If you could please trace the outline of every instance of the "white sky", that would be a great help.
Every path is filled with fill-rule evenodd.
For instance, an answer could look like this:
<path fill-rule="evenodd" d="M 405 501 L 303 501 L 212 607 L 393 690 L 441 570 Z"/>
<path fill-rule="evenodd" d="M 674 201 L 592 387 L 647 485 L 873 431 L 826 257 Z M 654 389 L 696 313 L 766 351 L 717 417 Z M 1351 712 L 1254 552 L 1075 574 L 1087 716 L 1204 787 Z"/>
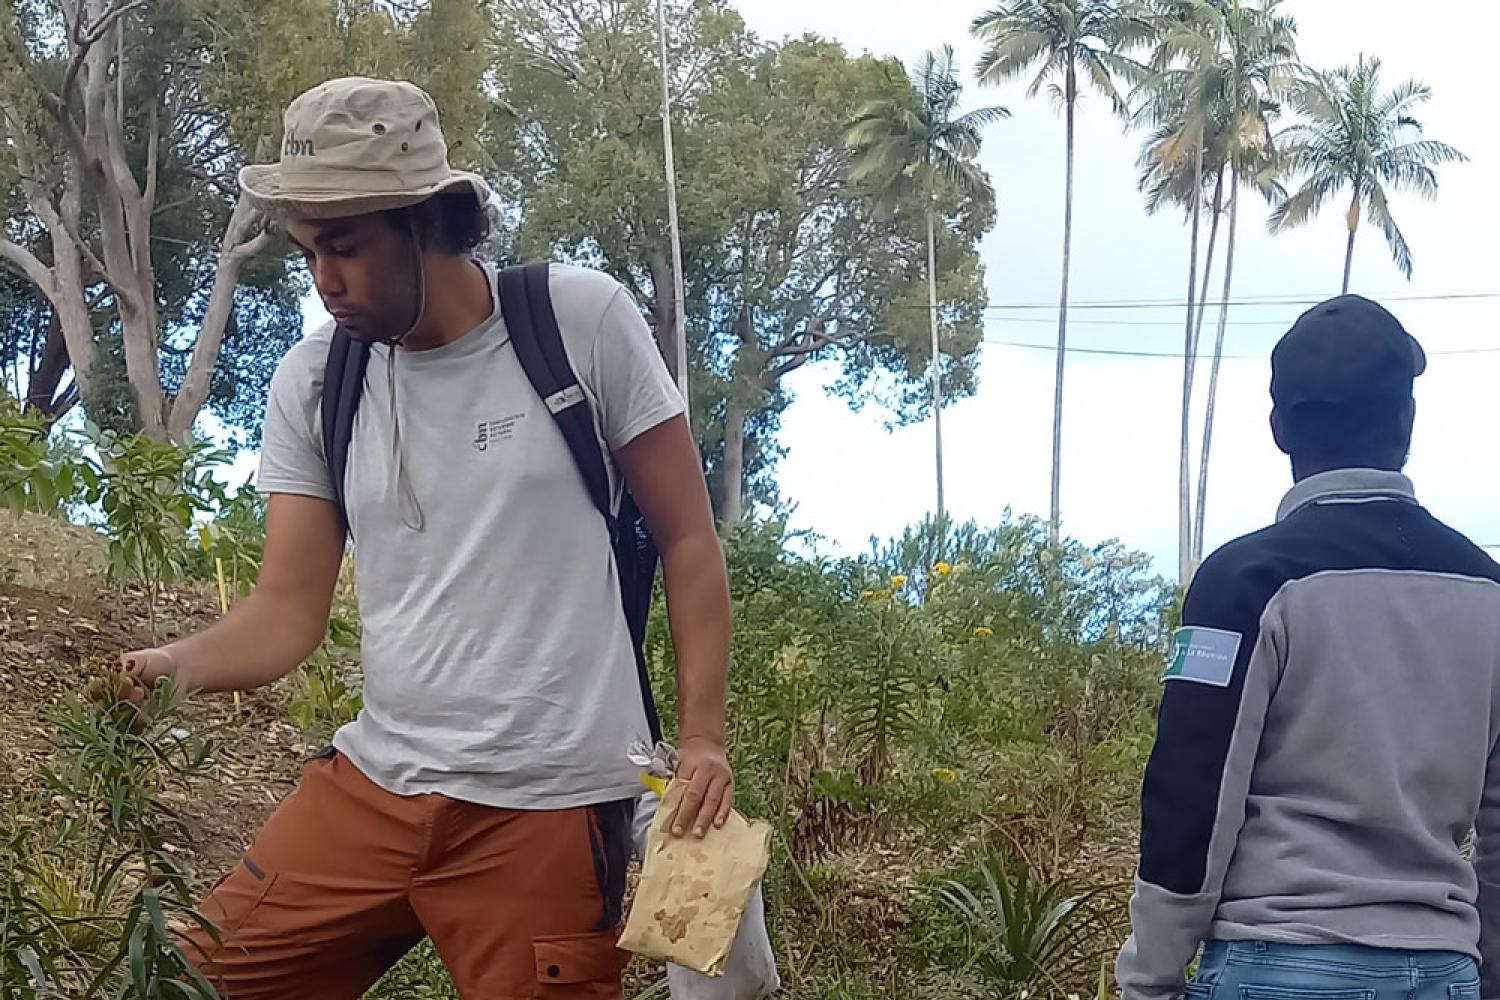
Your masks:
<path fill-rule="evenodd" d="M 1458 145 L 1473 162 L 1443 170 L 1438 202 L 1402 197 L 1394 209 L 1416 257 L 1416 275 L 1409 285 L 1396 269 L 1378 231 L 1364 230 L 1355 256 L 1354 290 L 1379 298 L 1493 293 L 1487 300 L 1387 302 L 1433 355 L 1428 375 L 1418 382 L 1419 421 L 1410 470 L 1424 504 L 1481 544 L 1500 543 L 1500 467 L 1494 444 L 1500 421 L 1500 295 L 1495 235 L 1500 229 L 1500 134 L 1493 128 L 1488 43 L 1500 30 L 1500 3 L 1438 0 L 1419 6 L 1404 0 L 1291 0 L 1305 62 L 1323 69 L 1355 61 L 1362 49 L 1384 58 L 1388 85 L 1413 75 L 1432 85 L 1435 97 L 1422 116 L 1429 137 Z M 1071 355 L 1068 362 L 1064 425 L 1063 500 L 1065 531 L 1090 543 L 1114 537 L 1154 555 L 1162 572 L 1174 573 L 1181 361 Z M 814 529 L 840 550 L 855 550 L 920 518 L 932 506 L 931 425 L 885 433 L 876 415 L 857 416 L 819 390 L 828 373 L 802 372 L 782 434 L 789 451 L 779 477 L 784 494 L 798 504 L 794 525 Z M 1049 309 L 990 311 L 986 338 L 1046 345 L 1055 342 L 1063 204 L 1063 127 L 1047 98 L 1028 100 L 1018 84 L 998 89 L 967 88 L 966 105 L 1004 104 L 1015 116 L 989 131 L 982 159 L 999 192 L 999 220 L 983 247 L 991 305 L 1054 303 Z M 1188 233 L 1179 216 L 1147 217 L 1135 185 L 1139 134 L 1126 134 L 1100 98 L 1083 105 L 1079 125 L 1072 297 L 1075 303 L 1184 297 Z M 980 393 L 947 411 L 945 426 L 949 504 L 956 516 L 994 522 L 1005 508 L 1045 515 L 1048 504 L 1053 353 L 991 345 L 984 350 Z M 1244 307 L 1232 309 L 1226 353 L 1248 357 L 1224 362 L 1216 423 L 1207 529 L 1209 548 L 1267 523 L 1291 477 L 1267 430 L 1270 349 L 1303 307 Z M 895 55 L 909 63 L 927 49 L 951 43 L 969 68 L 978 56 L 967 27 L 984 0 L 927 0 L 917 9 L 893 0 L 738 0 L 751 28 L 771 38 L 813 32 L 839 39 L 851 50 Z M 1234 297 L 1322 298 L 1340 291 L 1345 233 L 1339 205 L 1303 231 L 1273 239 L 1265 232 L 1265 204 L 1243 195 Z M 1180 352 L 1182 308 L 1070 311 L 1070 347 Z M 1201 408 L 1207 364 L 1195 390 Z M 1483 347 L 1494 353 L 1444 355 Z"/>
<path fill-rule="evenodd" d="M 1500 430 L 1500 278 L 1495 240 L 1500 228 L 1500 132 L 1495 131 L 1488 41 L 1500 33 L 1500 4 L 1470 0 L 1431 0 L 1420 8 L 1407 0 L 1293 0 L 1287 6 L 1300 23 L 1303 60 L 1325 69 L 1356 60 L 1362 48 L 1385 59 L 1388 85 L 1413 75 L 1432 85 L 1436 96 L 1423 115 L 1429 136 L 1461 147 L 1473 162 L 1443 169 L 1438 202 L 1402 197 L 1394 209 L 1417 258 L 1415 280 L 1404 282 L 1377 231 L 1364 230 L 1356 253 L 1354 290 L 1385 300 L 1430 351 L 1430 371 L 1418 384 L 1419 419 L 1410 471 L 1427 506 L 1481 544 L 1500 544 L 1500 468 L 1494 439 Z M 945 411 L 949 504 L 955 516 L 994 524 L 1005 509 L 1045 516 L 1048 504 L 1053 366 L 1062 223 L 1064 129 L 1047 98 L 1028 100 L 1019 85 L 965 92 L 967 105 L 1004 103 L 1015 116 L 990 130 L 981 159 L 999 192 L 998 224 L 983 246 L 991 305 L 1041 305 L 1041 309 L 990 311 L 986 339 L 1042 345 L 1042 349 L 986 346 L 978 395 Z M 1064 424 L 1063 502 L 1065 531 L 1091 544 L 1115 537 L 1156 557 L 1159 572 L 1175 574 L 1180 360 L 1069 355 Z M 1090 98 L 1080 112 L 1070 347 L 1169 352 L 1181 351 L 1182 309 L 1086 309 L 1089 302 L 1182 299 L 1186 285 L 1187 231 L 1178 216 L 1147 217 L 1135 185 L 1140 134 L 1127 134 L 1101 99 Z M 830 373 L 809 367 L 790 383 L 797 397 L 785 416 L 782 439 L 789 452 L 778 475 L 784 496 L 798 505 L 792 526 L 815 530 L 832 550 L 852 553 L 921 519 L 933 505 L 931 424 L 886 433 L 878 414 L 856 415 L 821 390 Z M 1231 313 L 1226 354 L 1219 396 L 1207 527 L 1209 548 L 1266 524 L 1290 481 L 1286 460 L 1274 449 L 1267 427 L 1270 349 L 1302 306 L 1236 306 Z M 951 43 L 969 68 L 979 53 L 967 30 L 984 0 L 927 0 L 917 9 L 894 0 L 737 0 L 752 29 L 769 38 L 812 32 L 909 63 L 928 49 Z M 1272 239 L 1265 231 L 1266 206 L 1244 196 L 1233 297 L 1321 299 L 1340 290 L 1345 232 L 1339 205 L 1303 231 Z M 1479 294 L 1496 298 L 1395 302 L 1394 298 Z M 324 319 L 314 297 L 306 309 L 309 323 Z M 235 474 L 253 469 L 254 456 L 244 455 Z M 1198 381 L 1200 414 L 1206 366 Z"/>

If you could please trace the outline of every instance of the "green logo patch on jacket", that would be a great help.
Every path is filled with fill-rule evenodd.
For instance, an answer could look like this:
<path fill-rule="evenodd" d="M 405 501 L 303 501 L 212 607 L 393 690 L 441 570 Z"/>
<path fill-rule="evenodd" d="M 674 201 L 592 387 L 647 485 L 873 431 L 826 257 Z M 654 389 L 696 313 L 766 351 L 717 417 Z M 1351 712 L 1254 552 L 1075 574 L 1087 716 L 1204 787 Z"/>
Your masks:
<path fill-rule="evenodd" d="M 1184 627 L 1174 633 L 1173 652 L 1162 681 L 1188 681 L 1222 687 L 1230 685 L 1237 656 L 1243 637 L 1240 633 L 1203 627 Z"/>

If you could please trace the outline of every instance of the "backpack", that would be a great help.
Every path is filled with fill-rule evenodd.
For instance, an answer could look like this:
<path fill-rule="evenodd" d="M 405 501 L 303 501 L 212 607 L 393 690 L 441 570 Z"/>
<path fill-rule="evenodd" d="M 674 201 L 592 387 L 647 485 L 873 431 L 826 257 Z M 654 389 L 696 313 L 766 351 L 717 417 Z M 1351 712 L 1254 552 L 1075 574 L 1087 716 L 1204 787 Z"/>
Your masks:
<path fill-rule="evenodd" d="M 633 648 L 644 707 L 652 742 L 661 740 L 661 729 L 644 652 L 644 642 L 659 560 L 658 552 L 644 519 L 628 489 L 624 490 L 618 511 L 614 510 L 602 443 L 596 431 L 591 407 L 567 356 L 551 300 L 547 262 L 506 268 L 500 274 L 500 306 L 512 345 L 530 383 L 551 412 L 597 510 L 605 520 L 620 581 L 621 601 Z M 347 501 L 344 483 L 355 418 L 359 406 L 370 348 L 336 327 L 326 363 L 321 402 L 323 440 L 342 526 L 348 532 Z"/>

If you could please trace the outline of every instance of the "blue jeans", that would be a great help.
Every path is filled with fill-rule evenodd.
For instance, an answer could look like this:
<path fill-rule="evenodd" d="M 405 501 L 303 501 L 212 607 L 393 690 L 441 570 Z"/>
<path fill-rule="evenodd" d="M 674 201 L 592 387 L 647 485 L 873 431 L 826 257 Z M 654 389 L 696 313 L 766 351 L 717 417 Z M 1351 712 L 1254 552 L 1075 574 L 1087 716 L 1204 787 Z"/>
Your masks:
<path fill-rule="evenodd" d="M 1459 953 L 1431 951 L 1407 951 L 1347 945 L 1306 946 L 1244 941 L 1208 941 L 1197 975 L 1186 991 L 1186 1000 L 1481 1000 L 1478 965 L 1473 958 Z"/>

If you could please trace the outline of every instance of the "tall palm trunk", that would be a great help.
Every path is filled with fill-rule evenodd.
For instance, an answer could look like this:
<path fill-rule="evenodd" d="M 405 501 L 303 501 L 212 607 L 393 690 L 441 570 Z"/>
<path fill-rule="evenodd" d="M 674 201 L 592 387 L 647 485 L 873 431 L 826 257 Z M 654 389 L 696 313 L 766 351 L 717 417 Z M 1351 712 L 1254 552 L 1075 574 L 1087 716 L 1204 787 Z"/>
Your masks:
<path fill-rule="evenodd" d="M 1075 68 L 1070 59 L 1067 72 L 1065 97 L 1066 109 L 1066 178 L 1064 238 L 1055 385 L 1052 445 L 1051 495 L 1049 531 L 1050 541 L 1056 546 L 1060 536 L 1062 426 L 1067 330 L 1067 316 L 1071 259 L 1074 189 L 1075 127 L 1077 87 Z"/>
<path fill-rule="evenodd" d="M 1190 573 L 1193 548 L 1190 465 L 1190 437 L 1192 385 L 1196 356 L 1194 306 L 1198 290 L 1197 272 L 1201 221 L 1200 199 L 1204 154 L 1201 143 L 1196 158 L 1193 192 L 1191 199 L 1191 241 L 1188 283 L 1180 437 L 1179 488 L 1179 580 L 1185 584 Z"/>
<path fill-rule="evenodd" d="M 1231 168 L 1230 177 L 1229 233 L 1226 254 L 1224 289 L 1220 310 L 1219 322 L 1209 383 L 1199 475 L 1195 532 L 1194 569 L 1202 561 L 1211 447 L 1218 383 L 1227 329 L 1228 312 L 1231 295 L 1237 235 L 1239 188 L 1237 171 Z"/>
<path fill-rule="evenodd" d="M 1355 184 L 1355 191 L 1348 214 L 1348 235 L 1344 273 L 1342 289 L 1343 294 L 1348 294 L 1350 289 L 1352 272 L 1352 266 L 1356 237 L 1360 222 L 1361 211 L 1359 185 Z"/>
<path fill-rule="evenodd" d="M 943 405 L 938 305 L 935 272 L 935 223 L 930 192 L 927 213 L 927 270 L 931 335 L 931 386 L 933 401 L 935 440 L 936 518 L 940 531 L 946 532 L 946 510 L 944 480 L 942 423 L 942 409 Z"/>
<path fill-rule="evenodd" d="M 1212 208 L 1212 217 L 1204 270 L 1200 284 L 1198 308 L 1193 344 L 1193 354 L 1198 355 L 1208 302 L 1208 297 L 1221 221 L 1224 213 L 1223 194 L 1224 167 L 1221 165 L 1217 176 Z"/>

